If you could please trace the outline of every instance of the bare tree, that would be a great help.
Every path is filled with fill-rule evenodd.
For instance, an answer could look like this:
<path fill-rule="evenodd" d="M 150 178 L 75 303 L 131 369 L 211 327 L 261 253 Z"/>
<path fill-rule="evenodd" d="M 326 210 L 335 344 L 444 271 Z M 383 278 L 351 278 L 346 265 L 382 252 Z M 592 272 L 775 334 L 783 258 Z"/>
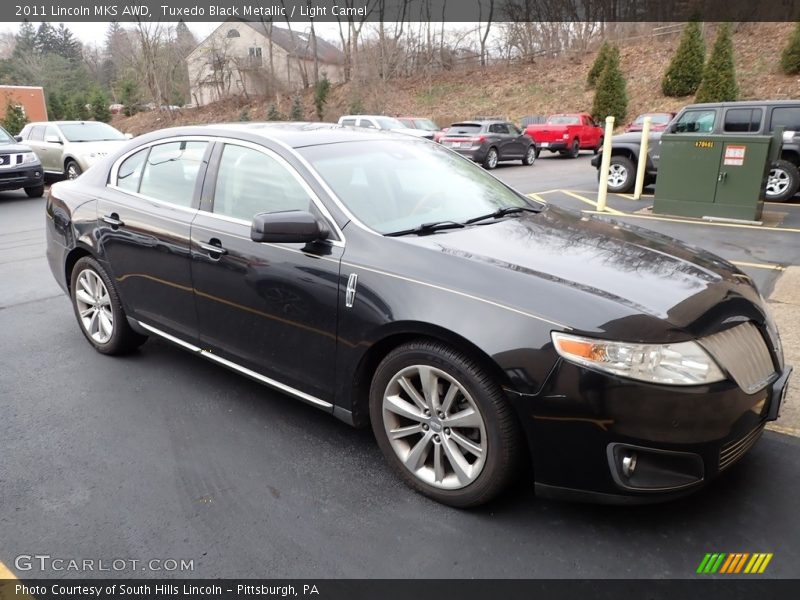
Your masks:
<path fill-rule="evenodd" d="M 480 50 L 480 62 L 481 66 L 485 66 L 487 64 L 486 49 L 487 41 L 491 28 L 494 11 L 494 6 L 495 0 L 489 0 L 489 9 L 485 29 L 481 30 L 482 29 L 480 25 L 483 19 L 483 1 L 478 1 L 479 13 L 479 28 Z"/>

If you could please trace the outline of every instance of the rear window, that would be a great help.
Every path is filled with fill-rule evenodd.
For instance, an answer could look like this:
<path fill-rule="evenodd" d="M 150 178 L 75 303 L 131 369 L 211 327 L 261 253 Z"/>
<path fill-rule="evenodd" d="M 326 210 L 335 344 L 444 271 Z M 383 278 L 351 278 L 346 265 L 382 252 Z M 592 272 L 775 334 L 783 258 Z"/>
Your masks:
<path fill-rule="evenodd" d="M 725 114 L 723 127 L 725 132 L 738 133 L 754 133 L 759 130 L 763 112 L 761 108 L 739 108 L 735 109 L 729 109 Z"/>
<path fill-rule="evenodd" d="M 794 107 L 778 107 L 773 110 L 770 126 L 770 132 L 779 127 L 783 127 L 785 131 L 800 131 L 800 106 Z"/>
<path fill-rule="evenodd" d="M 482 125 L 478 124 L 461 123 L 457 123 L 452 125 L 447 131 L 448 134 L 468 134 L 479 133 L 482 129 Z"/>
<path fill-rule="evenodd" d="M 548 117 L 547 123 L 550 124 L 568 125 L 573 124 L 581 124 L 580 117 L 576 116 L 559 115 L 555 116 Z"/>

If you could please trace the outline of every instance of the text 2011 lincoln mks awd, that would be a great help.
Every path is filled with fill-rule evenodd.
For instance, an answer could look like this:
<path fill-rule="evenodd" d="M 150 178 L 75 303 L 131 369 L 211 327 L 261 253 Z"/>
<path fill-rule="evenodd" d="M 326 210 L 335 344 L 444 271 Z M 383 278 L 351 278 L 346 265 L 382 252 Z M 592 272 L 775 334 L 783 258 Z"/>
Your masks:
<path fill-rule="evenodd" d="M 791 367 L 785 366 L 778 334 L 765 304 L 750 279 L 731 264 L 707 252 L 642 229 L 536 204 L 441 145 L 402 136 L 316 124 L 239 124 L 169 129 L 138 137 L 73 181 L 55 184 L 47 200 L 47 254 L 54 276 L 71 298 L 81 332 L 101 354 L 130 352 L 154 335 L 320 408 L 355 426 L 371 426 L 383 454 L 400 477 L 414 489 L 441 502 L 462 507 L 487 502 L 515 478 L 531 477 L 541 492 L 623 502 L 665 499 L 697 489 L 737 461 L 758 439 L 767 421 L 776 419 Z"/>

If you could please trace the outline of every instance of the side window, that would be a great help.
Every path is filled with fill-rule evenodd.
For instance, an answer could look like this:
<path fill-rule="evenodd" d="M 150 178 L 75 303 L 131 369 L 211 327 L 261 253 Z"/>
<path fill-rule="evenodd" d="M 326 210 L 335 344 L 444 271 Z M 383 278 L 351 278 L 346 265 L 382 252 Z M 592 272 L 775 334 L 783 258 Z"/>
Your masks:
<path fill-rule="evenodd" d="M 716 111 L 712 110 L 689 110 L 682 115 L 675 124 L 675 133 L 709 133 L 713 131 Z"/>
<path fill-rule="evenodd" d="M 359 118 L 358 126 L 366 128 L 377 128 L 375 124 L 369 119 L 367 119 L 361 118 L 360 120 Z"/>
<path fill-rule="evenodd" d="M 31 130 L 30 134 L 29 139 L 33 141 L 42 141 L 44 138 L 44 131 L 45 127 L 40 125 L 38 126 L 34 126 Z"/>
<path fill-rule="evenodd" d="M 736 109 L 730 109 L 726 112 L 723 127 L 725 132 L 736 133 L 753 133 L 759 131 L 761 122 L 762 112 L 762 108 L 738 108 Z"/>
<path fill-rule="evenodd" d="M 800 105 L 793 107 L 777 107 L 773 109 L 770 126 L 770 133 L 779 127 L 783 127 L 785 131 L 800 131 Z"/>
<path fill-rule="evenodd" d="M 180 141 L 153 146 L 150 151 L 145 164 L 140 186 L 140 193 L 152 198 L 180 206 L 187 207 L 191 206 L 197 177 L 207 145 L 207 142 Z"/>
<path fill-rule="evenodd" d="M 342 119 L 341 125 L 346 126 L 355 126 L 356 124 L 356 119 L 352 118 L 348 118 L 350 119 Z"/>
<path fill-rule="evenodd" d="M 511 123 L 507 123 L 506 126 L 509 133 L 516 135 L 521 135 L 522 132 L 513 124 Z"/>
<path fill-rule="evenodd" d="M 257 214 L 267 212 L 275 212 L 293 210 L 311 210 L 311 200 L 309 195 L 291 172 L 275 158 L 253 149 L 235 145 L 225 145 L 221 159 L 215 189 L 213 213 L 249 221 Z"/>
<path fill-rule="evenodd" d="M 48 126 L 45 128 L 44 135 L 44 139 L 48 139 L 50 137 L 56 137 L 60 139 L 61 139 L 61 135 L 60 137 L 58 130 L 54 127 L 52 126 Z"/>
<path fill-rule="evenodd" d="M 509 133 L 508 128 L 503 124 L 491 124 L 489 130 L 492 133 L 506 134 Z"/>
<path fill-rule="evenodd" d="M 144 165 L 150 148 L 147 148 L 132 155 L 123 161 L 118 169 L 116 185 L 122 189 L 134 193 L 139 191 L 139 186 Z"/>

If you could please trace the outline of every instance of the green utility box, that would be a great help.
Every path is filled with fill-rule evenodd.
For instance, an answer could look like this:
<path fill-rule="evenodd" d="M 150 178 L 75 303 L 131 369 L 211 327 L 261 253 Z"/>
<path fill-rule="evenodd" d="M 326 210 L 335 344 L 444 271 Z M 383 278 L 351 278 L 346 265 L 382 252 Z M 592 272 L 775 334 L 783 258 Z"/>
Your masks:
<path fill-rule="evenodd" d="M 770 164 L 777 159 L 782 144 L 772 136 L 681 134 L 665 134 L 661 136 L 660 156 L 653 212 L 657 213 L 695 217 L 718 217 L 745 220 L 760 220 L 766 183 Z"/>

